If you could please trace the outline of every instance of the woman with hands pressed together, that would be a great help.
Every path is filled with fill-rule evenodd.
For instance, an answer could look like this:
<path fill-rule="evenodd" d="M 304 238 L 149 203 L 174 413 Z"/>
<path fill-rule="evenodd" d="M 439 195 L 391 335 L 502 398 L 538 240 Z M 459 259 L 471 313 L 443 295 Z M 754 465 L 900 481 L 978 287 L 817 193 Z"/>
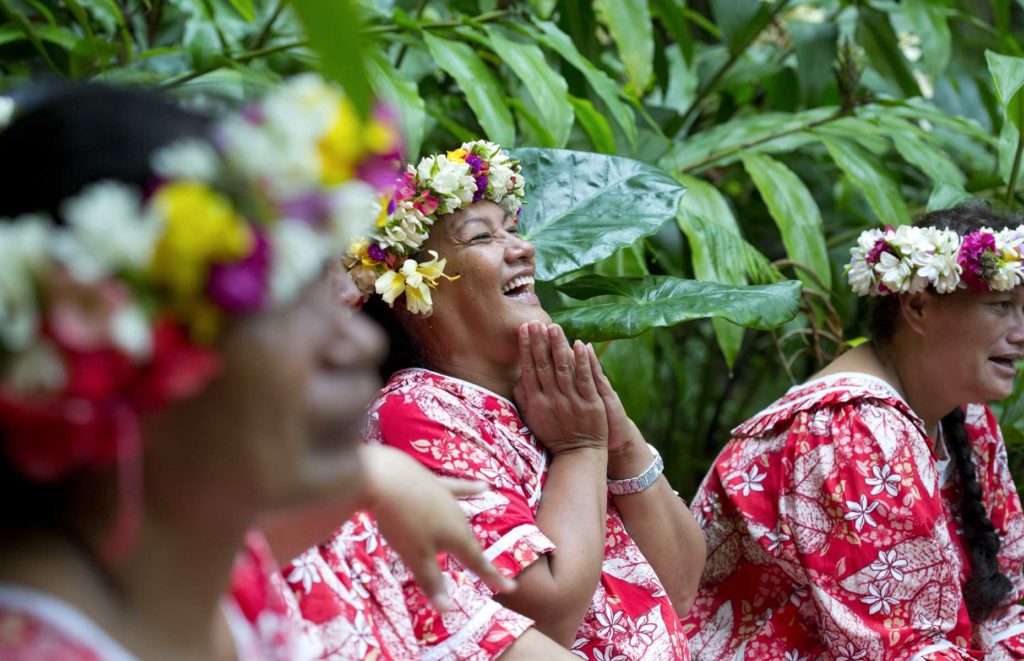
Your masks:
<path fill-rule="evenodd" d="M 626 415 L 590 347 L 578 342 L 571 345 L 540 305 L 533 288 L 534 247 L 518 236 L 517 223 L 524 183 L 518 164 L 496 145 L 478 140 L 447 153 L 428 157 L 407 172 L 377 233 L 352 245 L 346 263 L 357 285 L 368 297 L 366 309 L 383 320 L 393 337 L 393 367 L 413 367 L 394 373 L 371 407 L 367 440 L 403 450 L 440 475 L 482 480 L 491 490 L 461 502 L 487 558 L 520 583 L 516 592 L 496 599 L 535 620 L 538 629 L 586 658 L 683 659 L 688 654 L 677 617 L 688 610 L 704 561 L 704 540 L 687 508 L 661 475 L 661 461 Z"/>

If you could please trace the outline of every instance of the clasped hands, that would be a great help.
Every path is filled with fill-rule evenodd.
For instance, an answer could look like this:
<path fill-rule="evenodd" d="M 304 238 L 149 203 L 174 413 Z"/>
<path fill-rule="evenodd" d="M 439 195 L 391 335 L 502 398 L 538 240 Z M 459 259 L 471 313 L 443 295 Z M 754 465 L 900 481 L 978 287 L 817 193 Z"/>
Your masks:
<path fill-rule="evenodd" d="M 521 325 L 518 331 L 520 376 L 512 391 L 524 420 L 540 443 L 554 455 L 586 449 L 603 449 L 609 452 L 610 459 L 629 450 L 638 443 L 646 448 L 639 430 L 626 413 L 617 394 L 603 371 L 592 346 L 576 340 L 571 346 L 560 326 L 533 321 Z"/>

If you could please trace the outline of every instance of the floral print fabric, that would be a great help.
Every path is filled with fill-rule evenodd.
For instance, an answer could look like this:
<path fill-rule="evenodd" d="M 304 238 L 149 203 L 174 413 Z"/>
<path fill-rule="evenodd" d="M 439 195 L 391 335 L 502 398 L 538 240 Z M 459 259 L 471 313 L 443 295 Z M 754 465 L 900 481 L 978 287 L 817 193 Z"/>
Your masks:
<path fill-rule="evenodd" d="M 284 575 L 306 626 L 306 635 L 315 650 L 313 657 L 337 660 L 438 660 L 442 659 L 483 660 L 496 658 L 533 624 L 528 618 L 501 607 L 498 603 L 479 593 L 464 574 L 452 572 L 445 576 L 447 590 L 452 606 L 449 612 L 438 614 L 415 584 L 411 573 L 382 538 L 372 517 L 361 511 L 347 521 L 330 540 L 303 553 L 285 569 Z"/>
<path fill-rule="evenodd" d="M 958 482 L 943 450 L 927 437 L 922 422 L 888 384 L 867 375 L 847 373 L 816 380 L 797 388 L 737 428 L 699 489 L 691 507 L 708 540 L 708 560 L 694 606 L 684 621 L 695 659 L 833 659 L 837 661 L 991 659 L 1024 659 L 1024 609 L 1018 603 L 1024 594 L 1024 522 L 997 422 L 985 405 L 966 406 L 966 423 L 986 507 L 1003 541 L 998 560 L 1015 587 L 1002 608 L 984 624 L 973 628 L 964 605 L 962 588 L 970 568 L 957 524 Z"/>
<path fill-rule="evenodd" d="M 463 509 L 488 558 L 505 574 L 514 577 L 555 546 L 535 524 L 547 467 L 547 454 L 533 437 L 510 401 L 475 385 L 427 370 L 413 369 L 395 373 L 372 405 L 366 435 L 368 442 L 389 445 L 405 451 L 439 475 L 484 481 L 492 487 L 488 492 L 462 500 Z M 609 501 L 603 570 L 601 580 L 571 648 L 579 658 L 607 661 L 689 659 L 685 640 L 676 614 L 656 574 L 626 530 L 615 507 Z M 445 569 L 454 575 L 462 568 L 449 557 Z M 474 586 L 481 594 L 490 595 L 489 589 L 477 579 Z"/>

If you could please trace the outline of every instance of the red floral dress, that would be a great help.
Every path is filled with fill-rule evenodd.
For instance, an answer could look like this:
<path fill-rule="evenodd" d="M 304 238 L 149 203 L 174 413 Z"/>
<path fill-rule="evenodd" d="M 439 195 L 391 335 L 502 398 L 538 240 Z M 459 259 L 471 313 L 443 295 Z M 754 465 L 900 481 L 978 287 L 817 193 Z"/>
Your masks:
<path fill-rule="evenodd" d="M 229 624 L 239 659 L 243 661 L 299 661 L 312 658 L 296 612 L 287 601 L 288 592 L 276 570 L 275 562 L 262 536 L 254 533 L 247 536 L 245 547 L 236 560 L 232 578 L 232 591 L 222 599 L 222 610 Z M 124 648 L 80 611 L 58 598 L 34 589 L 0 583 L 0 661 L 137 661 L 137 657 Z"/>
<path fill-rule="evenodd" d="M 396 372 L 371 406 L 366 438 L 369 442 L 389 445 L 405 451 L 439 475 L 486 481 L 492 489 L 480 495 L 461 500 L 473 530 L 485 550 L 485 556 L 507 575 L 514 577 L 544 554 L 556 548 L 535 523 L 547 470 L 547 454 L 530 433 L 510 401 L 476 385 L 420 368 Z M 609 501 L 603 570 L 600 583 L 578 631 L 571 650 L 581 658 L 607 661 L 689 659 L 685 639 L 676 614 L 656 574 L 628 533 L 615 507 Z M 462 569 L 454 559 L 447 559 L 446 570 L 453 575 Z M 489 596 L 492 592 L 474 577 L 476 591 Z"/>
<path fill-rule="evenodd" d="M 533 624 L 531 620 L 480 594 L 463 573 L 446 574 L 446 589 L 452 605 L 450 612 L 438 614 L 415 583 L 411 573 L 382 538 L 372 517 L 361 511 L 355 515 L 326 543 L 308 550 L 292 562 L 284 573 L 307 626 L 306 634 L 316 647 L 315 658 L 366 660 L 387 659 L 436 659 L 482 660 L 496 658 Z"/>
<path fill-rule="evenodd" d="M 969 567 L 957 523 L 958 485 L 950 462 L 925 434 L 923 423 L 890 386 L 868 375 L 846 373 L 824 377 L 798 387 L 738 428 L 699 489 L 691 507 L 707 537 L 709 556 L 695 604 L 684 621 L 695 659 L 833 659 L 837 661 L 992 659 L 1024 659 L 1024 609 L 1018 603 L 1024 595 L 1024 521 L 997 422 L 984 404 L 966 407 L 966 422 L 986 506 L 1003 542 L 998 561 L 1015 588 L 995 615 L 973 631 L 961 594 Z"/>

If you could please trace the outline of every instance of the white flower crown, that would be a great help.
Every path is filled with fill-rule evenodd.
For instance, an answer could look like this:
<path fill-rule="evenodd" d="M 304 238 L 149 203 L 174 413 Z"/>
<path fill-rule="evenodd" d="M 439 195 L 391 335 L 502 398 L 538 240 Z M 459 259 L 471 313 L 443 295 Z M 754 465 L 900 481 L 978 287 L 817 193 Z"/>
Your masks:
<path fill-rule="evenodd" d="M 482 199 L 493 201 L 511 214 L 518 216 L 523 202 L 525 181 L 520 173 L 520 165 L 495 143 L 479 140 L 465 143 L 455 150 L 425 157 L 415 167 L 409 165 L 387 207 L 387 214 L 378 220 L 376 233 L 356 240 L 350 245 L 345 263 L 358 287 L 367 296 L 379 294 L 389 306 L 404 293 L 407 309 L 414 314 L 430 315 L 432 308 L 430 289 L 435 287 L 441 277 L 453 280 L 443 273 L 446 262 L 431 250 L 432 260 L 419 262 L 411 257 L 419 252 L 437 218 L 469 206 Z"/>
<path fill-rule="evenodd" d="M 961 237 L 953 230 L 906 225 L 896 228 L 864 230 L 851 250 L 851 261 L 845 268 L 852 290 L 860 296 L 881 296 L 902 293 L 916 293 L 930 286 L 939 294 L 950 293 L 959 288 L 969 288 L 973 291 L 1006 291 L 1024 283 L 1024 226 L 997 231 L 985 227 Z"/>

